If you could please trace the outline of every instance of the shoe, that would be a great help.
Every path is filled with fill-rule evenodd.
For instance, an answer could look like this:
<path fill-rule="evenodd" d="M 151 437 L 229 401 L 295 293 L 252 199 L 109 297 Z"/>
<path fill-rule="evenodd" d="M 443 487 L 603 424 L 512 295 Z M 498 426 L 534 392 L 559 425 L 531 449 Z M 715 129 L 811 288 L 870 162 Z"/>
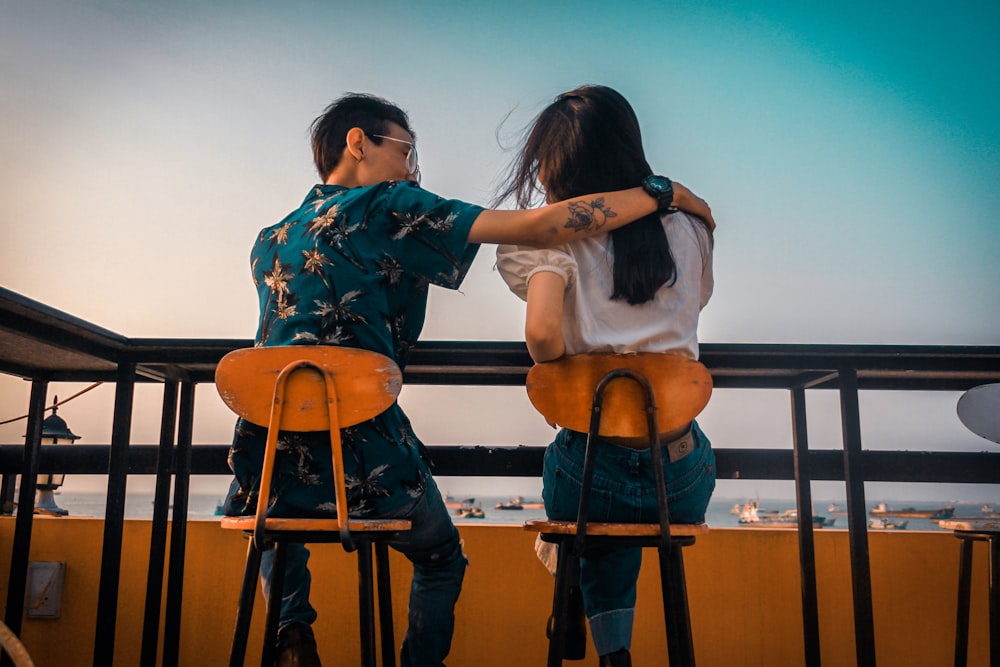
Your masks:
<path fill-rule="evenodd" d="M 632 663 L 630 653 L 627 649 L 620 649 L 612 653 L 600 656 L 599 661 L 599 667 L 631 667 Z"/>
<path fill-rule="evenodd" d="M 314 633 L 309 625 L 302 623 L 291 623 L 279 629 L 276 647 L 275 667 L 322 667 L 318 654 Z"/>
<path fill-rule="evenodd" d="M 579 587 L 571 586 L 569 590 L 567 615 L 568 623 L 563 651 L 564 660 L 583 660 L 586 655 L 587 640 L 586 619 L 583 602 L 582 593 Z M 546 632 L 546 637 L 551 638 L 555 622 L 555 616 L 549 616 Z"/>

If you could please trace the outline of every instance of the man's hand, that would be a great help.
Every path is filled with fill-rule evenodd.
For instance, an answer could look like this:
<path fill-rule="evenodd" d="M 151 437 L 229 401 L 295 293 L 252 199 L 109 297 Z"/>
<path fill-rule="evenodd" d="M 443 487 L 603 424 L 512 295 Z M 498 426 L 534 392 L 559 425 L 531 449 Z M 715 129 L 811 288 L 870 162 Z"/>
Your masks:
<path fill-rule="evenodd" d="M 677 181 L 673 181 L 674 194 L 673 205 L 681 210 L 696 216 L 703 222 L 710 233 L 714 232 L 716 225 L 709 206 L 706 202 Z"/>

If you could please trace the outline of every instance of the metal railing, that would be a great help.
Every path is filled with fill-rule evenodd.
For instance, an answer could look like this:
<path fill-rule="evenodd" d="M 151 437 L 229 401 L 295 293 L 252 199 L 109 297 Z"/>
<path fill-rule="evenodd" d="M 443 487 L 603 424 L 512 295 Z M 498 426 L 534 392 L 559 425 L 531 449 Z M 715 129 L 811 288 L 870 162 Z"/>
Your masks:
<path fill-rule="evenodd" d="M 113 662 L 126 483 L 129 474 L 156 475 L 141 664 L 154 666 L 162 643 L 162 665 L 177 665 L 178 657 L 189 476 L 227 474 L 228 445 L 192 443 L 195 387 L 213 381 L 215 365 L 226 352 L 252 344 L 247 340 L 130 339 L 105 330 L 0 288 L 0 372 L 31 380 L 26 443 L 0 445 L 0 498 L 12 506 L 15 476 L 22 476 L 8 583 L 5 623 L 16 633 L 20 632 L 32 526 L 36 476 L 48 472 L 107 475 L 108 483 L 93 665 L 109 665 Z M 862 447 L 859 392 L 869 390 L 918 391 L 960 391 L 1000 379 L 1000 346 L 909 346 L 705 344 L 700 359 L 710 369 L 717 389 L 785 389 L 790 397 L 793 448 L 715 449 L 719 479 L 795 480 L 806 666 L 820 665 L 811 481 L 843 481 L 846 486 L 857 662 L 866 666 L 876 664 L 864 482 L 1000 483 L 1000 452 L 925 452 L 866 450 Z M 531 362 L 523 343 L 477 342 L 421 342 L 414 350 L 403 377 L 409 384 L 511 386 L 522 385 Z M 108 445 L 41 446 L 41 425 L 49 383 L 66 381 L 107 381 L 116 385 L 111 441 Z M 437 446 L 432 449 L 436 476 L 541 476 L 543 447 L 489 447 Z M 807 394 L 824 390 L 838 392 L 842 422 L 842 450 L 810 450 L 806 425 Z M 136 384 L 153 382 L 163 385 L 161 429 L 158 446 L 132 445 L 129 441 Z M 167 595 L 162 642 L 158 632 L 165 570 Z M 167 551 L 168 511 L 172 503 L 174 519 Z"/>

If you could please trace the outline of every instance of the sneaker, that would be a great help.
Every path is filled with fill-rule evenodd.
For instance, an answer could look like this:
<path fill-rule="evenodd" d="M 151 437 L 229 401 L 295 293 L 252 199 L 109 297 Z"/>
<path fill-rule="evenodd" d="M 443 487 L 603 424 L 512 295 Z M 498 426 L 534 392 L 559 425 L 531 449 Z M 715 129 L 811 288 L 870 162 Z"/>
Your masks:
<path fill-rule="evenodd" d="M 276 647 L 275 667 L 322 667 L 317 651 L 317 647 L 313 631 L 309 625 L 302 623 L 291 623 L 279 629 Z"/>
<path fill-rule="evenodd" d="M 632 667 L 630 652 L 626 649 L 620 649 L 612 653 L 600 656 L 599 661 L 599 667 Z"/>

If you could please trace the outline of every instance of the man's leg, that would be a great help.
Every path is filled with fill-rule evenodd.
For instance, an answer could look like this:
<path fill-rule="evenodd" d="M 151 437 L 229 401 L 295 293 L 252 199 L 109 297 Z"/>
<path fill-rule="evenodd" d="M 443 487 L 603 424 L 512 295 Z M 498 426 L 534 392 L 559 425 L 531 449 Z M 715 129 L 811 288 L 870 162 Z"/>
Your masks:
<path fill-rule="evenodd" d="M 454 627 L 454 607 L 459 595 L 467 563 L 459 536 L 435 483 L 431 480 L 425 493 L 405 518 L 412 521 L 412 528 L 391 544 L 413 563 L 414 568 L 409 605 L 409 625 L 401 650 L 401 667 L 441 667 L 450 650 Z"/>
<path fill-rule="evenodd" d="M 308 549 L 302 544 L 290 543 L 286 545 L 286 563 L 280 613 L 276 658 L 275 664 L 281 667 L 312 667 L 320 665 L 314 636 L 311 627 L 317 616 L 309 601 L 311 576 L 307 566 L 309 555 Z M 271 549 L 262 553 L 261 562 L 261 577 L 263 590 L 267 604 L 271 604 L 269 592 L 272 579 L 275 551 Z"/>

